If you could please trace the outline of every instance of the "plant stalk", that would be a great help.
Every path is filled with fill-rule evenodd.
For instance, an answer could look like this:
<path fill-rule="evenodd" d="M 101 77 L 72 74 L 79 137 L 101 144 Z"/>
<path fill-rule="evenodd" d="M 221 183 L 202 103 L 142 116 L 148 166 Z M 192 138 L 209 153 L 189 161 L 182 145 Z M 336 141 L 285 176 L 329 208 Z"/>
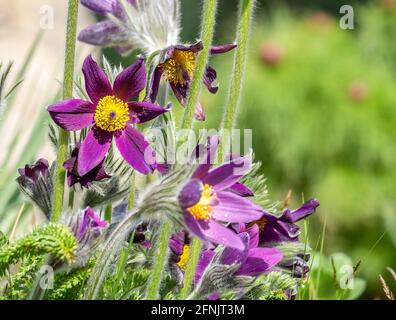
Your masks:
<path fill-rule="evenodd" d="M 201 92 L 202 84 L 202 80 L 204 76 L 206 68 L 213 37 L 215 24 L 215 19 L 217 7 L 217 0 L 203 0 L 203 14 L 201 32 L 201 37 L 203 45 L 203 50 L 198 54 L 195 70 L 193 75 L 185 109 L 180 129 L 189 129 L 193 127 L 195 107 L 196 107 Z"/>
<path fill-rule="evenodd" d="M 240 0 L 239 17 L 239 22 L 237 32 L 237 46 L 234 57 L 233 76 L 231 79 L 229 91 L 224 108 L 223 117 L 221 127 L 221 131 L 235 128 L 239 110 L 239 106 L 241 101 L 241 97 L 247 62 L 247 57 L 249 46 L 249 39 L 255 4 L 255 0 Z M 219 147 L 219 159 L 223 159 L 222 148 Z M 223 146 L 228 146 L 230 141 L 222 141 Z"/>
<path fill-rule="evenodd" d="M 197 238 L 194 238 L 191 245 L 190 254 L 188 258 L 187 267 L 185 271 L 183 286 L 180 293 L 180 299 L 185 300 L 188 296 L 193 280 L 194 280 L 196 268 L 198 264 L 199 259 L 203 245 L 201 240 Z"/>
<path fill-rule="evenodd" d="M 77 26 L 79 0 L 69 0 L 66 36 L 65 61 L 64 69 L 63 90 L 63 99 L 72 98 L 73 90 L 74 69 L 75 59 L 75 49 Z M 65 171 L 63 167 L 63 164 L 67 157 L 67 152 L 69 136 L 68 132 L 59 127 L 58 146 L 58 150 L 56 164 L 56 172 L 54 185 L 53 204 L 51 220 L 55 222 L 59 220 L 63 206 L 64 195 L 65 175 Z"/>

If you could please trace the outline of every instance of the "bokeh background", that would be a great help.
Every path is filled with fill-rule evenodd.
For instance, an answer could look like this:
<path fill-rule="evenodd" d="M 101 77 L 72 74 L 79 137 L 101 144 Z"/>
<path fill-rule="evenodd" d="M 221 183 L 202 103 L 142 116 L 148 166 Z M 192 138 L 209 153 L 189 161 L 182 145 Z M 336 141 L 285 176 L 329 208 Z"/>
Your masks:
<path fill-rule="evenodd" d="M 355 26 L 354 30 L 342 30 L 339 26 L 341 1 L 314 0 L 288 1 L 258 1 L 253 30 L 240 117 L 237 127 L 253 129 L 253 145 L 256 159 L 263 162 L 263 172 L 267 177 L 271 200 L 283 200 L 289 190 L 293 191 L 292 205 L 297 206 L 303 198 L 317 197 L 322 205 L 306 227 L 310 245 L 318 251 L 321 246 L 321 235 L 325 232 L 323 247 L 324 254 L 321 290 L 315 294 L 315 298 L 336 298 L 332 277 L 331 254 L 358 266 L 356 276 L 363 280 L 359 285 L 359 292 L 343 298 L 384 298 L 379 278 L 381 273 L 395 292 L 395 285 L 385 267 L 396 267 L 396 67 L 396 0 L 360 1 L 348 1 L 354 8 Z M 15 79 L 23 68 L 26 55 L 39 27 L 40 9 L 44 4 L 55 7 L 55 28 L 45 31 L 34 56 L 23 74 L 24 81 L 10 111 L 3 114 L 0 124 L 0 229 L 10 232 L 23 202 L 14 183 L 15 169 L 39 156 L 55 158 L 51 148 L 45 143 L 47 114 L 43 111 L 46 103 L 59 93 L 59 81 L 62 75 L 63 43 L 66 1 L 50 0 L 29 1 L 28 9 L 25 0 L 12 1 L 0 0 L 0 61 L 15 60 L 15 65 L 11 74 Z M 217 95 L 204 92 L 201 101 L 207 111 L 208 121 L 203 126 L 216 129 L 220 121 L 232 67 L 232 53 L 211 59 L 211 65 L 217 69 L 220 89 Z M 234 42 L 238 0 L 220 0 L 215 42 L 219 43 Z M 182 0 L 183 22 L 182 41 L 193 42 L 199 35 L 200 1 Z M 27 205 L 24 209 L 17 232 L 37 224 L 41 215 Z M 79 29 L 98 19 L 81 7 Z M 107 49 L 103 51 L 113 62 L 128 64 L 133 58 L 121 59 L 114 51 Z M 78 69 L 85 54 L 95 48 L 80 43 L 78 47 Z"/>

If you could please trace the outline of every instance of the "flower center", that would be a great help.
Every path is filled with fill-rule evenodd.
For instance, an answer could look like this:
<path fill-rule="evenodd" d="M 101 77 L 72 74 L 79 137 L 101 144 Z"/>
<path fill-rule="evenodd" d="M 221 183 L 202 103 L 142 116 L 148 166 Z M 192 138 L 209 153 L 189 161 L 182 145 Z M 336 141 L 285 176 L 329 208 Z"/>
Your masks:
<path fill-rule="evenodd" d="M 185 74 L 191 79 L 192 78 L 196 63 L 196 55 L 194 52 L 179 50 L 175 49 L 173 53 L 172 57 L 165 61 L 162 65 L 165 75 L 168 81 L 176 85 L 185 86 Z"/>
<path fill-rule="evenodd" d="M 184 245 L 183 247 L 183 251 L 179 261 L 177 264 L 181 270 L 185 271 L 185 269 L 186 269 L 189 256 L 190 249 L 189 245 Z"/>
<path fill-rule="evenodd" d="M 267 219 L 264 217 L 261 218 L 261 219 L 254 221 L 248 224 L 247 227 L 249 228 L 255 225 L 257 225 L 259 229 L 259 232 L 262 233 L 264 229 L 267 222 Z"/>
<path fill-rule="evenodd" d="M 130 120 L 128 104 L 120 99 L 114 96 L 104 96 L 98 103 L 94 117 L 94 119 L 96 126 L 103 130 L 111 132 L 117 131 L 125 128 L 126 124 Z"/>
<path fill-rule="evenodd" d="M 198 203 L 191 207 L 187 209 L 192 216 L 197 219 L 201 219 L 206 220 L 210 219 L 212 215 L 211 215 L 214 209 L 213 206 L 213 202 L 216 198 L 217 197 L 215 191 L 214 191 L 212 186 L 205 184 L 204 187 L 201 197 Z"/>

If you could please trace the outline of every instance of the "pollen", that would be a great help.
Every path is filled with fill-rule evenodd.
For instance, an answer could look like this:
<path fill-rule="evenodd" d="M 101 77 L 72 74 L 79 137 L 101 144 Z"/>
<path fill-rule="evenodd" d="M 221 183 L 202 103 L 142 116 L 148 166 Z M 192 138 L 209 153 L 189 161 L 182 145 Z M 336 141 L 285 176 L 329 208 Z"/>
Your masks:
<path fill-rule="evenodd" d="M 190 249 L 189 245 L 184 245 L 183 248 L 182 254 L 178 263 L 177 264 L 181 270 L 185 271 L 185 270 L 187 266 L 190 250 Z"/>
<path fill-rule="evenodd" d="M 162 65 L 164 72 L 165 76 L 169 82 L 174 83 L 172 84 L 178 85 L 185 86 L 185 74 L 191 79 L 196 65 L 196 53 L 190 51 L 186 51 L 180 50 L 175 49 L 173 53 L 172 57 L 165 61 Z"/>
<path fill-rule="evenodd" d="M 213 202 L 216 198 L 216 194 L 211 185 L 205 184 L 204 187 L 201 197 L 198 203 L 191 207 L 187 209 L 192 216 L 197 219 L 200 219 L 207 220 L 211 218 L 213 210 L 214 210 L 213 203 Z"/>
<path fill-rule="evenodd" d="M 264 229 L 267 222 L 267 219 L 264 217 L 261 218 L 261 219 L 254 221 L 248 224 L 247 227 L 249 228 L 255 225 L 257 225 L 259 229 L 259 232 L 262 233 Z"/>
<path fill-rule="evenodd" d="M 125 128 L 128 121 L 130 120 L 128 104 L 120 99 L 114 96 L 106 96 L 98 102 L 95 114 L 94 119 L 96 126 L 103 130 L 110 132 L 114 132 Z"/>

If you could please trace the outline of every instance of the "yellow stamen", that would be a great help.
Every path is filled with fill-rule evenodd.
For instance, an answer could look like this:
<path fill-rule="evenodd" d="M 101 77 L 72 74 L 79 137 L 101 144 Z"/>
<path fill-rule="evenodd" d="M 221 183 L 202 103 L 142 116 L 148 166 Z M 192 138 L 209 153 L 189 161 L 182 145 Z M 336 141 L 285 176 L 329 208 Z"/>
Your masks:
<path fill-rule="evenodd" d="M 185 271 L 185 270 L 187 266 L 189 255 L 190 248 L 189 245 L 184 245 L 183 247 L 183 251 L 179 261 L 177 264 L 181 270 Z"/>
<path fill-rule="evenodd" d="M 267 219 L 263 217 L 263 218 L 260 219 L 256 221 L 254 221 L 248 224 L 247 227 L 249 228 L 255 225 L 256 224 L 258 226 L 260 234 L 261 233 L 262 233 L 264 229 L 267 222 Z"/>
<path fill-rule="evenodd" d="M 94 117 L 94 119 L 96 126 L 103 130 L 111 132 L 117 131 L 125 128 L 128 121 L 130 121 L 128 104 L 120 99 L 114 96 L 104 96 L 98 103 Z"/>
<path fill-rule="evenodd" d="M 213 206 L 213 202 L 216 198 L 216 194 L 211 185 L 205 184 L 204 187 L 201 197 L 198 203 L 191 207 L 187 209 L 190 213 L 192 215 L 197 219 L 200 219 L 207 220 L 211 218 L 213 210 L 214 210 Z"/>
<path fill-rule="evenodd" d="M 176 85 L 184 86 L 185 84 L 184 74 L 188 75 L 190 79 L 192 78 L 196 63 L 196 53 L 190 51 L 186 51 L 180 50 L 175 49 L 173 53 L 172 57 L 165 61 L 162 65 L 163 70 L 166 77 L 168 81 Z"/>

